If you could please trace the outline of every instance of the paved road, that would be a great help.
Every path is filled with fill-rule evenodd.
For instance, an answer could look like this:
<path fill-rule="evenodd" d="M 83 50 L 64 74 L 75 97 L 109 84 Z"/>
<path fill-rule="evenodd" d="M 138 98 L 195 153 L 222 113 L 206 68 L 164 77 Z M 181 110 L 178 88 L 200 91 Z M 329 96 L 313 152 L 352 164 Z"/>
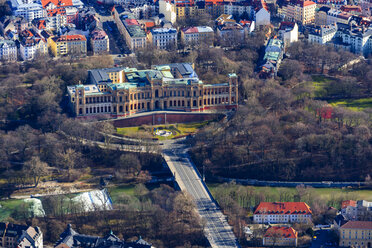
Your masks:
<path fill-rule="evenodd" d="M 170 169 L 175 176 L 177 182 L 182 190 L 188 192 L 194 199 L 198 213 L 206 222 L 205 233 L 212 247 L 220 248 L 235 247 L 240 247 L 236 238 L 232 231 L 232 229 L 227 222 L 225 217 L 217 206 L 212 197 L 208 192 L 206 186 L 202 181 L 200 175 L 197 173 L 195 168 L 187 156 L 185 146 L 180 145 L 170 142 L 169 144 L 165 143 L 163 147 L 163 155 Z"/>

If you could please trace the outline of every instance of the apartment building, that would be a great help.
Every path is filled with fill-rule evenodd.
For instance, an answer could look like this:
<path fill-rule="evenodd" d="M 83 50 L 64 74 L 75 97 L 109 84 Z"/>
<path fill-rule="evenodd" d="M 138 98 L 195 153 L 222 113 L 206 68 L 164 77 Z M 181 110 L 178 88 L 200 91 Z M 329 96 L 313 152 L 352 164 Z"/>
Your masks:
<path fill-rule="evenodd" d="M 270 13 L 268 10 L 268 8 L 266 2 L 263 0 L 256 0 L 254 1 L 253 2 L 253 8 L 251 13 L 256 24 L 256 27 L 258 27 L 270 25 Z"/>
<path fill-rule="evenodd" d="M 178 64 L 160 65 L 148 70 L 139 70 L 135 68 L 121 68 L 99 69 L 89 71 L 90 84 L 70 86 L 67 88 L 71 106 L 74 113 L 79 117 L 86 116 L 96 117 L 101 116 L 108 117 L 129 116 L 137 113 L 156 110 L 174 110 L 190 112 L 201 112 L 211 109 L 236 109 L 238 102 L 238 88 L 237 77 L 234 73 L 229 75 L 229 81 L 225 83 L 211 85 L 203 83 L 195 72 L 191 64 L 185 63 Z"/>
<path fill-rule="evenodd" d="M 286 47 L 292 43 L 298 41 L 298 26 L 296 23 L 292 22 L 281 22 L 278 33 L 280 37 L 284 43 L 285 48 Z"/>
<path fill-rule="evenodd" d="M 312 212 L 310 208 L 306 203 L 302 202 L 261 202 L 257 207 L 254 213 L 253 218 L 255 223 L 266 223 L 264 224 L 270 223 L 274 224 L 279 223 L 312 223 Z"/>
<path fill-rule="evenodd" d="M 292 247 L 296 247 L 297 245 L 298 232 L 291 227 L 286 227 L 274 226 L 269 228 L 268 228 L 265 233 L 263 239 L 263 246 L 271 246 L 269 247 L 277 246 Z"/>
<path fill-rule="evenodd" d="M 16 43 L 12 40 L 0 40 L 0 61 L 16 61 L 17 59 L 17 48 Z"/>
<path fill-rule="evenodd" d="M 61 27 L 67 24 L 67 21 L 66 10 L 62 8 L 58 9 L 53 9 L 47 10 L 47 15 L 48 27 L 52 30 L 58 32 L 60 31 Z"/>
<path fill-rule="evenodd" d="M 241 17 L 243 14 L 247 14 L 249 18 L 253 19 L 252 12 L 253 8 L 254 9 L 252 5 L 247 2 L 241 2 L 243 3 L 237 2 L 228 2 L 230 3 L 226 4 L 223 5 L 224 9 L 224 14 Z"/>
<path fill-rule="evenodd" d="M 170 22 L 173 24 L 176 22 L 177 18 L 177 12 L 175 4 L 168 0 L 159 0 L 159 14 L 163 14 L 165 20 Z"/>
<path fill-rule="evenodd" d="M 339 244 L 340 247 L 348 247 L 367 248 L 372 247 L 372 221 L 348 221 L 348 222 L 340 227 L 339 232 L 340 239 Z"/>
<path fill-rule="evenodd" d="M 296 22 L 305 25 L 312 23 L 315 21 L 315 17 L 316 3 L 312 1 L 304 0 L 297 0 L 289 2 L 289 3 L 284 5 L 280 8 L 278 10 L 279 15 L 288 20 Z"/>
<path fill-rule="evenodd" d="M 342 6 L 347 5 L 347 0 L 315 0 L 316 3 L 319 8 L 323 7 L 324 6 L 331 7 L 336 9 L 340 9 Z"/>
<path fill-rule="evenodd" d="M 109 51 L 109 38 L 105 31 L 103 30 L 96 29 L 89 35 L 91 36 L 90 41 L 91 48 L 93 52 L 94 55 L 99 54 L 108 53 Z"/>
<path fill-rule="evenodd" d="M 31 0 L 10 0 L 11 7 L 13 15 L 16 16 L 21 16 L 25 18 L 28 22 L 30 22 L 34 19 L 45 17 L 46 14 L 42 6 L 39 2 Z"/>
<path fill-rule="evenodd" d="M 367 56 L 372 53 L 372 27 L 365 28 L 367 27 L 360 26 L 356 27 L 339 23 L 337 25 L 337 30 L 334 43 L 335 47 L 342 48 L 351 52 L 362 55 Z"/>
<path fill-rule="evenodd" d="M 154 28 L 149 32 L 148 37 L 149 43 L 153 45 L 155 47 L 159 49 L 176 49 L 177 47 L 177 30 L 174 28 Z"/>
<path fill-rule="evenodd" d="M 20 55 L 23 60 L 30 60 L 34 59 L 37 55 L 47 54 L 48 50 L 47 45 L 47 40 L 46 40 L 38 34 L 35 30 L 31 29 L 25 29 L 20 35 L 20 46 L 19 51 Z"/>
<path fill-rule="evenodd" d="M 337 26 L 336 24 L 332 24 L 330 25 L 325 25 L 310 27 L 309 30 L 308 41 L 311 43 L 325 44 L 329 42 L 334 39 L 335 36 L 337 31 Z"/>
<path fill-rule="evenodd" d="M 196 27 L 191 27 L 185 28 L 181 30 L 181 41 L 187 46 L 201 44 L 199 43 L 204 42 L 207 44 L 212 45 L 213 43 L 214 36 L 214 32 L 212 28 L 207 26 L 200 26 Z"/>
<path fill-rule="evenodd" d="M 87 51 L 87 41 L 85 36 L 81 35 L 64 35 L 60 36 L 56 36 L 49 38 L 49 40 L 48 44 L 50 49 L 52 53 L 55 57 L 66 55 L 86 55 Z"/>
<path fill-rule="evenodd" d="M 128 8 L 130 9 L 136 19 L 148 19 L 151 17 L 156 16 L 158 11 L 157 6 L 156 6 L 152 4 L 137 4 Z"/>
<path fill-rule="evenodd" d="M 39 227 L 34 227 L 14 224 L 12 223 L 6 223 L 0 222 L 0 247 L 5 248 L 43 248 L 43 235 Z"/>
<path fill-rule="evenodd" d="M 146 46 L 146 37 L 147 39 L 146 33 L 142 29 L 140 24 L 135 18 L 132 13 L 125 11 L 124 10 L 124 9 L 120 7 L 116 7 L 115 9 L 114 16 L 115 21 L 118 27 L 119 31 L 123 36 L 125 40 L 127 45 L 131 50 L 135 50 L 141 48 L 145 48 Z"/>

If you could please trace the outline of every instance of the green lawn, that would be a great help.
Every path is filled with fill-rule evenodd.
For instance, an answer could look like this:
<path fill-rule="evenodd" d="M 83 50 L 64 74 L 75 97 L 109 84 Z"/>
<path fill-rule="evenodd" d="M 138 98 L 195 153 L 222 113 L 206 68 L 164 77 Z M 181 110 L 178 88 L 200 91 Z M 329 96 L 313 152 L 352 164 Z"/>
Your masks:
<path fill-rule="evenodd" d="M 328 102 L 333 106 L 340 106 L 348 108 L 355 111 L 361 111 L 365 109 L 366 108 L 372 108 L 372 98 L 362 98 L 360 99 L 342 99 L 330 101 Z"/>
<path fill-rule="evenodd" d="M 325 76 L 319 75 L 312 75 L 312 80 L 310 83 L 313 88 L 314 88 L 313 95 L 315 97 L 321 97 L 326 95 L 325 87 L 326 85 L 327 84 L 335 80 L 332 80 L 334 79 Z"/>
<path fill-rule="evenodd" d="M 0 221 L 4 221 L 5 220 L 12 215 L 13 212 L 21 207 L 21 205 L 25 203 L 23 200 L 19 199 L 9 199 L 11 200 L 6 200 L 0 201 Z"/>
<path fill-rule="evenodd" d="M 191 123 L 175 124 L 164 125 L 146 126 L 129 127 L 121 128 L 117 128 L 117 133 L 126 136 L 133 137 L 137 137 L 142 134 L 150 135 L 154 138 L 161 140 L 176 138 L 177 137 L 195 133 L 196 132 L 201 128 L 208 124 L 209 122 L 210 121 L 206 121 L 202 122 Z M 165 137 L 155 135 L 153 131 L 156 129 L 162 129 L 167 130 L 172 132 L 172 135 Z"/>
<path fill-rule="evenodd" d="M 115 203 L 115 201 L 118 197 L 119 196 L 124 193 L 125 194 L 130 196 L 134 196 L 134 191 L 135 185 L 120 185 L 122 186 L 117 186 L 108 188 L 108 191 L 110 195 L 113 202 Z"/>
<path fill-rule="evenodd" d="M 355 190 L 351 189 L 329 188 L 311 188 L 313 194 L 321 198 L 326 202 L 332 202 L 331 205 L 334 205 L 334 207 L 340 207 L 334 203 L 333 199 L 340 197 L 345 199 L 356 200 L 363 200 L 372 201 L 372 190 Z M 284 191 L 290 194 L 296 193 L 296 188 L 282 187 L 268 187 L 248 186 L 244 187 L 251 187 L 256 193 L 256 195 L 263 195 L 268 196 L 275 201 L 279 200 L 279 193 Z M 222 184 L 208 184 L 208 187 L 212 194 L 215 195 L 217 191 L 217 187 Z M 235 185 L 238 186 L 240 185 Z"/>

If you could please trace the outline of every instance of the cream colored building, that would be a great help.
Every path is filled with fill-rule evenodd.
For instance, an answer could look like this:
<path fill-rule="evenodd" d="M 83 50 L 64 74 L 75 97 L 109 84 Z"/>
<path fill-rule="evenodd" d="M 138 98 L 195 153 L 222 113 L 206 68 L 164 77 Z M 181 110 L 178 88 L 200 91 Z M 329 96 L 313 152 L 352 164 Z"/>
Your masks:
<path fill-rule="evenodd" d="M 367 248 L 372 247 L 372 221 L 350 221 L 340 227 L 339 231 L 340 233 L 340 239 L 339 246 L 344 247 Z"/>
<path fill-rule="evenodd" d="M 292 21 L 305 25 L 313 23 L 315 21 L 315 17 L 316 3 L 312 1 L 299 1 L 294 3 L 292 2 L 288 3 L 287 5 L 283 5 L 282 8 L 279 8 L 278 11 L 279 14 L 286 19 Z"/>
<path fill-rule="evenodd" d="M 208 110 L 217 110 L 236 109 L 238 106 L 238 85 L 237 76 L 234 74 L 228 74 L 229 79 L 227 82 L 218 84 L 206 84 L 199 80 L 198 76 L 195 72 L 192 64 L 184 63 L 174 64 L 154 66 L 148 70 L 138 70 L 135 68 L 114 68 L 91 70 L 89 73 L 90 85 L 76 85 L 67 87 L 70 100 L 70 105 L 76 116 L 89 116 L 96 117 L 100 116 L 109 117 L 129 116 L 138 113 L 156 110 L 173 110 L 189 112 L 202 112 Z"/>

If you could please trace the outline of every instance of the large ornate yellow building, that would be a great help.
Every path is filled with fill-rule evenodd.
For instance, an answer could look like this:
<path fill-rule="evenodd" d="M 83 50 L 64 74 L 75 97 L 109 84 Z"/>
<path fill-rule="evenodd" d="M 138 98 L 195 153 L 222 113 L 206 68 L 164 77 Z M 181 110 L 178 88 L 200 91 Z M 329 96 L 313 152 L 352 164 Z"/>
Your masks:
<path fill-rule="evenodd" d="M 82 85 L 68 86 L 68 92 L 72 109 L 76 116 L 94 116 L 115 117 L 132 115 L 136 113 L 157 110 L 174 110 L 192 112 L 190 111 L 200 112 L 213 109 L 233 109 L 237 108 L 238 102 L 238 87 L 237 76 L 234 74 L 229 74 L 229 81 L 221 84 L 205 84 L 200 81 L 191 64 L 185 63 L 173 64 L 155 66 L 149 70 L 138 70 L 134 68 L 113 68 L 93 70 L 89 71 L 89 80 L 91 84 L 87 85 Z"/>

